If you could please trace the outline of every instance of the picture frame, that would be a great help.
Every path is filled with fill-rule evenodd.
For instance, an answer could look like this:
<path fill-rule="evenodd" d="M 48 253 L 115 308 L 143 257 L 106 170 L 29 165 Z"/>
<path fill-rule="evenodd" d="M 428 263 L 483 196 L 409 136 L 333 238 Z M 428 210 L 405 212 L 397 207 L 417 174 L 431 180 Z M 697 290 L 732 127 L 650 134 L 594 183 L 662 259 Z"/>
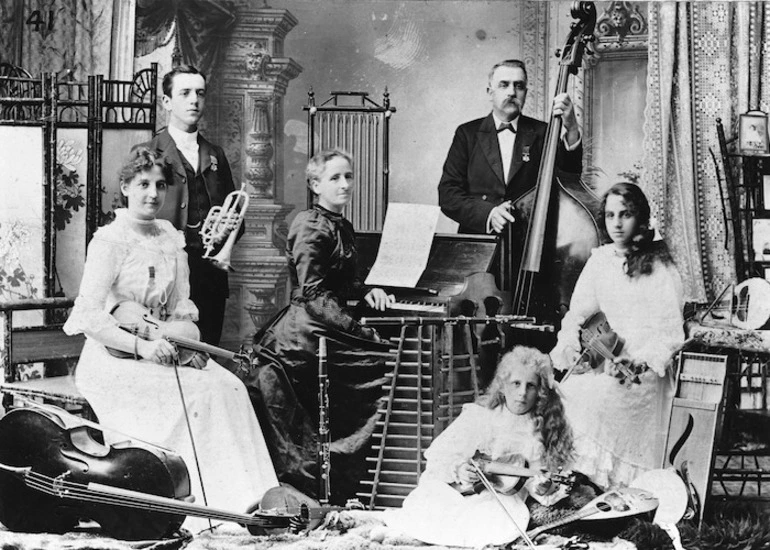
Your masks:
<path fill-rule="evenodd" d="M 770 218 L 754 218 L 752 221 L 752 246 L 754 262 L 766 262 L 770 263 Z"/>
<path fill-rule="evenodd" d="M 739 142 L 738 146 L 740 154 L 745 155 L 758 155 L 770 153 L 770 140 L 768 136 L 768 114 L 759 110 L 753 110 L 746 113 L 739 115 Z"/>

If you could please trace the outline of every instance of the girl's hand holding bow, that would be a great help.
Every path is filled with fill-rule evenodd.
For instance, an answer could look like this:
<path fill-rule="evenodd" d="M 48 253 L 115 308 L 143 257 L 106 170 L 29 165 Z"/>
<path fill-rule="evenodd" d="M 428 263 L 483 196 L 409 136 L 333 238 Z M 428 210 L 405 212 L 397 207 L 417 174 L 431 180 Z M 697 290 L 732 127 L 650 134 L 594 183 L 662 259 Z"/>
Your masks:
<path fill-rule="evenodd" d="M 628 358 L 616 358 L 611 362 L 608 361 L 604 371 L 609 375 L 619 379 L 620 384 L 641 384 L 641 375 L 650 369 L 646 362 L 638 362 Z"/>

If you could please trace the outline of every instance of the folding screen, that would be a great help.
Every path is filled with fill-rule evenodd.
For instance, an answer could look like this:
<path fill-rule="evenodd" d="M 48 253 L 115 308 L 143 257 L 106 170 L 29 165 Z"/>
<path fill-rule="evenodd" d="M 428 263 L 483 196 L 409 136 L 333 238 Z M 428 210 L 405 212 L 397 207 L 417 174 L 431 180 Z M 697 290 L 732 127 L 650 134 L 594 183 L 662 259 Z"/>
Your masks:
<path fill-rule="evenodd" d="M 0 267 L 0 300 L 4 301 L 51 296 L 54 288 L 53 256 L 55 252 L 52 224 L 53 200 L 53 188 L 46 182 L 51 181 L 56 160 L 56 114 L 53 75 L 46 74 L 39 78 L 33 78 L 23 70 L 7 64 L 0 64 L 0 141 L 3 145 L 0 155 Z M 40 314 L 33 311 L 15 318 L 16 326 L 41 324 L 43 320 Z"/>
<path fill-rule="evenodd" d="M 102 80 L 100 103 L 102 107 L 98 123 L 97 140 L 94 146 L 97 151 L 98 173 L 102 175 L 99 185 L 100 192 L 94 195 L 93 209 L 99 216 L 93 222 L 103 225 L 114 217 L 113 210 L 120 206 L 120 194 L 117 174 L 130 150 L 134 145 L 150 140 L 155 130 L 156 118 L 156 100 L 157 64 L 153 63 L 150 68 L 137 72 L 131 81 Z M 95 224 L 89 231 L 89 238 L 95 228 Z"/>
<path fill-rule="evenodd" d="M 86 235 L 86 185 L 91 172 L 91 162 L 88 146 L 94 107 L 90 100 L 94 94 L 94 78 L 89 78 L 88 82 L 65 80 L 56 83 L 56 106 L 58 114 L 56 149 L 56 163 L 54 169 L 54 178 L 55 199 L 53 217 L 55 236 L 55 261 L 54 266 L 57 288 L 67 297 L 77 297 L 85 259 Z"/>

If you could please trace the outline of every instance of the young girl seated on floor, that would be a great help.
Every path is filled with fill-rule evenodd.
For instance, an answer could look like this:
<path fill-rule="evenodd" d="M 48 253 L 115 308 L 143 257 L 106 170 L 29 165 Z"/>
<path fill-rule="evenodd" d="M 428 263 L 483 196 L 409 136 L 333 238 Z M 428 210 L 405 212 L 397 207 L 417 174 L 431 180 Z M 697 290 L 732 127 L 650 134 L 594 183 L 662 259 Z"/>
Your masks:
<path fill-rule="evenodd" d="M 505 544 L 516 539 L 520 534 L 493 494 L 486 490 L 475 493 L 472 489 L 479 479 L 470 461 L 478 452 L 493 461 L 509 461 L 513 458 L 526 460 L 528 469 L 555 472 L 570 465 L 573 453 L 572 434 L 565 418 L 561 398 L 557 390 L 549 357 L 536 349 L 520 346 L 505 354 L 499 364 L 494 378 L 487 390 L 475 403 L 466 404 L 457 419 L 435 439 L 425 453 L 427 465 L 418 485 L 405 500 L 401 509 L 387 512 L 385 520 L 389 528 L 430 544 L 476 547 Z M 522 530 L 526 530 L 530 515 L 524 502 L 529 494 L 547 506 L 567 496 L 567 488 L 551 481 L 546 472 L 528 479 L 522 488 L 513 494 L 497 494 L 500 500 Z"/>

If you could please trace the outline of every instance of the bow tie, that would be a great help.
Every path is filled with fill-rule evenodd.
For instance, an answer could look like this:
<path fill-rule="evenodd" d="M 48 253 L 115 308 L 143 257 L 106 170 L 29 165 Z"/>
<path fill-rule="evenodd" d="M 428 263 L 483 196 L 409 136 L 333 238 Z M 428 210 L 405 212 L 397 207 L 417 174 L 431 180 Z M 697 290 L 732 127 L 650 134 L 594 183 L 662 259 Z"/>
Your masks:
<path fill-rule="evenodd" d="M 497 133 L 499 133 L 506 130 L 510 130 L 511 132 L 516 133 L 516 129 L 513 127 L 512 123 L 508 122 L 509 123 L 502 123 L 497 129 Z"/>

